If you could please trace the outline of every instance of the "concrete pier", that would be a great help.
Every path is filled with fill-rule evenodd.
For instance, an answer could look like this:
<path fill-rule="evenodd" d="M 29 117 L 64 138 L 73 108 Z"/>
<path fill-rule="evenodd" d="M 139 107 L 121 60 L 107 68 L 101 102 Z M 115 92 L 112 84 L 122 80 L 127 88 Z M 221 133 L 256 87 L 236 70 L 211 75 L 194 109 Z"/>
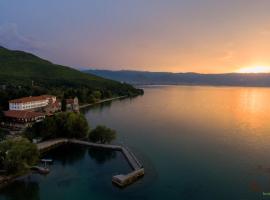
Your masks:
<path fill-rule="evenodd" d="M 144 176 L 144 168 L 140 168 L 142 169 L 135 170 L 130 173 L 124 175 L 122 174 L 113 176 L 112 178 L 112 182 L 121 187 L 125 187 L 131 184 L 137 180 L 141 177 Z"/>
<path fill-rule="evenodd" d="M 42 142 L 37 144 L 37 147 L 38 149 L 41 153 L 49 150 L 58 146 L 69 142 L 69 140 L 67 139 L 62 138 L 62 139 L 49 140 L 49 141 Z"/>
<path fill-rule="evenodd" d="M 136 181 L 136 180 L 144 175 L 144 170 L 143 166 L 133 153 L 126 147 L 118 145 L 103 144 L 99 144 L 86 141 L 79 140 L 73 139 L 55 139 L 57 140 L 52 140 L 43 142 L 36 144 L 41 153 L 50 149 L 66 143 L 70 143 L 89 146 L 91 147 L 109 149 L 119 151 L 121 151 L 130 165 L 132 167 L 133 171 L 127 174 L 122 174 L 116 175 L 112 177 L 112 182 L 121 187 L 124 187 Z"/>

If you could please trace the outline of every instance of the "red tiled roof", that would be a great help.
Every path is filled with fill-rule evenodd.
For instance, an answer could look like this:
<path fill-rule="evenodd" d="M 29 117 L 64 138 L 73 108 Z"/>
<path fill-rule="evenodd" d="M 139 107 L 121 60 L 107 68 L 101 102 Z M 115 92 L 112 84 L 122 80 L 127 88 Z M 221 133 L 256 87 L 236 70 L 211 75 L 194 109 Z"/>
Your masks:
<path fill-rule="evenodd" d="M 5 117 L 14 118 L 26 119 L 38 117 L 45 116 L 45 114 L 39 112 L 27 111 L 23 111 L 11 110 L 7 110 L 9 111 L 4 111 L 4 113 Z"/>
<path fill-rule="evenodd" d="M 54 96 L 48 95 L 43 95 L 41 96 L 33 96 L 20 98 L 18 99 L 10 100 L 9 103 L 23 103 L 37 101 L 46 100 L 47 98 L 51 98 Z"/>

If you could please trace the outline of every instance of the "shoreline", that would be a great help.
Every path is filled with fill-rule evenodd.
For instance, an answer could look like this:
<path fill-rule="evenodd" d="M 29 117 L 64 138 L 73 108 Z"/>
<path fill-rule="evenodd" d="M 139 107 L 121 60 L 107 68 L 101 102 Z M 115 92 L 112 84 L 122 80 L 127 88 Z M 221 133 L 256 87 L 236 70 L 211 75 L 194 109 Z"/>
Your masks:
<path fill-rule="evenodd" d="M 125 96 L 120 96 L 106 99 L 100 100 L 94 103 L 87 104 L 81 105 L 78 107 L 81 109 L 89 107 L 94 105 L 101 104 L 102 103 L 111 101 L 119 99 L 123 99 L 128 97 L 128 95 L 123 95 Z"/>
<path fill-rule="evenodd" d="M 20 178 L 31 174 L 32 172 L 29 170 L 25 170 L 25 171 L 15 175 L 5 175 L 1 176 L 0 174 L 0 189 L 1 189 L 7 186 L 13 182 L 18 178 Z"/>
<path fill-rule="evenodd" d="M 235 88 L 264 88 L 269 89 L 270 87 L 269 85 L 232 85 L 226 84 L 228 85 L 222 84 L 190 84 L 176 84 L 178 83 L 173 84 L 169 84 L 163 83 L 165 84 L 141 84 L 135 85 L 142 88 L 160 87 L 166 86 L 164 87 L 173 86 L 178 86 L 197 87 L 215 87 L 220 88 L 224 87 Z"/>

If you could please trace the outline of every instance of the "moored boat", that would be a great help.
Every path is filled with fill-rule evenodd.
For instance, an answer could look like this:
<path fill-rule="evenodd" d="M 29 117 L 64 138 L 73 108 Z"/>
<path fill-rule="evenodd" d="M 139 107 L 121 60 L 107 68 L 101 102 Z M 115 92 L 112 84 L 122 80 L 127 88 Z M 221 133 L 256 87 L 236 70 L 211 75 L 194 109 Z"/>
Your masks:
<path fill-rule="evenodd" d="M 37 172 L 41 174 L 48 174 L 50 172 L 49 168 L 42 167 L 38 166 L 33 166 L 32 165 L 31 170 Z"/>

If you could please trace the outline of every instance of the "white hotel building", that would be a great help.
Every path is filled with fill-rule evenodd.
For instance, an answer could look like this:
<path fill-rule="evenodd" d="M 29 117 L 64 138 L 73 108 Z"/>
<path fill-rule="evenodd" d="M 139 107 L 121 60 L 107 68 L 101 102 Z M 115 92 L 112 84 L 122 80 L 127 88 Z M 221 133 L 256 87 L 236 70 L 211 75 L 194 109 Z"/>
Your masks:
<path fill-rule="evenodd" d="M 43 96 L 26 97 L 18 99 L 10 100 L 9 103 L 9 110 L 15 110 L 19 111 L 26 110 L 33 110 L 45 107 L 56 102 L 56 98 L 55 96 L 47 95 L 41 95 Z"/>

